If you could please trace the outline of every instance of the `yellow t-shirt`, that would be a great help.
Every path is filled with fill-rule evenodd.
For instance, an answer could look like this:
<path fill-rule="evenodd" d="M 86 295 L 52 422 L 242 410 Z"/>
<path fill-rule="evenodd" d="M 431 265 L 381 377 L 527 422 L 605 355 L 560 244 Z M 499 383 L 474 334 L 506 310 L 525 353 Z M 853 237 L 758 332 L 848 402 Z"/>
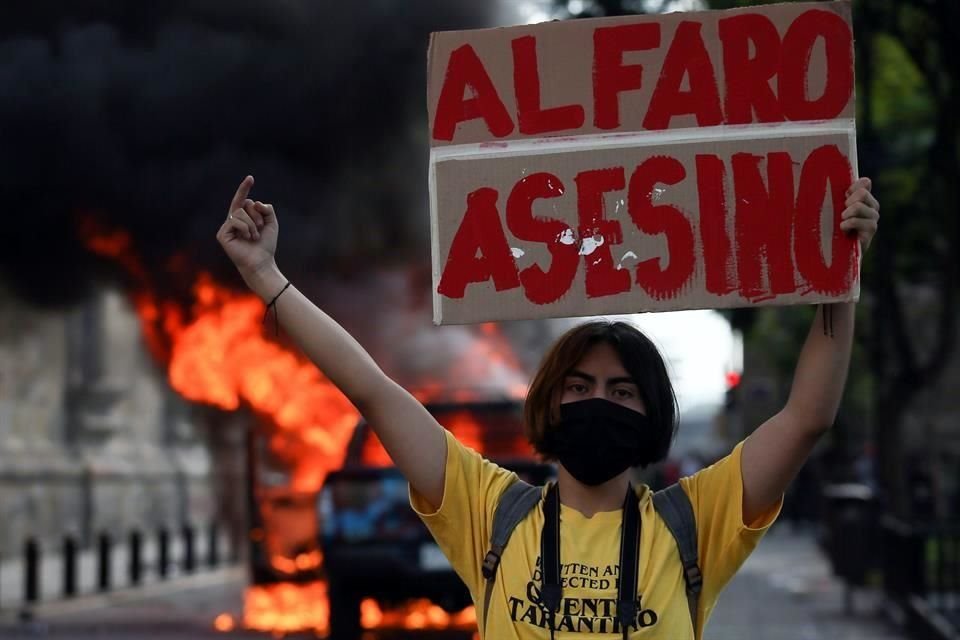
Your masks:
<path fill-rule="evenodd" d="M 471 593 L 481 619 L 485 584 L 480 567 L 488 549 L 494 512 L 500 497 L 516 476 L 461 444 L 448 431 L 444 499 L 436 511 L 411 488 L 411 503 Z M 622 515 L 621 510 L 597 513 L 591 519 L 561 504 L 561 581 L 564 596 L 555 619 L 556 639 L 616 637 L 623 635 L 616 617 L 617 584 Z M 679 482 L 691 499 L 697 523 L 699 560 L 704 579 L 698 614 L 698 639 L 721 590 L 747 558 L 779 512 L 779 504 L 748 527 L 742 520 L 741 442 L 725 459 Z M 640 605 L 631 639 L 685 640 L 694 638 L 676 541 L 655 511 L 648 486 L 638 488 L 642 522 L 639 576 Z M 490 601 L 487 628 L 481 630 L 482 636 L 492 640 L 526 640 L 550 638 L 546 617 L 537 603 L 540 584 L 540 538 L 544 517 L 543 502 L 516 527 L 503 554 Z"/>

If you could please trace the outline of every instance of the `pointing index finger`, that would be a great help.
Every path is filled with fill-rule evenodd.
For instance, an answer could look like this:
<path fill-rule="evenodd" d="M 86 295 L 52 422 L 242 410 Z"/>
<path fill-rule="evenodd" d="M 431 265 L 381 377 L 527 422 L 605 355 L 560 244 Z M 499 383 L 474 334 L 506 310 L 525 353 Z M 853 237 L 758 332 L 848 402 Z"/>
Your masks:
<path fill-rule="evenodd" d="M 254 183 L 254 179 L 252 175 L 247 175 L 240 184 L 231 202 L 228 214 L 242 207 Z"/>

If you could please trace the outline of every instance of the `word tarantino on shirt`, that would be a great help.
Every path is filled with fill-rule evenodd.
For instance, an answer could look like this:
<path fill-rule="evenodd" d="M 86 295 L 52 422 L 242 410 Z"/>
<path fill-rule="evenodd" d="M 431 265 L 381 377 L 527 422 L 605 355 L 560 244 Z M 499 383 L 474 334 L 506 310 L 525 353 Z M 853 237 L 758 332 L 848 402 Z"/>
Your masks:
<path fill-rule="evenodd" d="M 619 565 L 609 565 L 602 567 L 573 563 L 561 565 L 560 580 L 564 593 L 559 610 L 554 615 L 554 630 L 583 633 L 620 634 L 622 628 L 617 615 L 617 596 L 593 597 L 567 594 L 578 591 L 591 591 L 595 593 L 616 593 L 619 585 Z M 548 628 L 549 620 L 546 608 L 540 597 L 541 571 L 541 559 L 537 558 L 536 568 L 522 597 L 510 596 L 508 602 L 510 616 L 514 622 L 523 623 L 542 628 Z M 653 626 L 660 620 L 658 614 L 651 609 L 643 609 L 641 596 L 637 596 L 637 613 L 630 627 L 636 630 Z"/>

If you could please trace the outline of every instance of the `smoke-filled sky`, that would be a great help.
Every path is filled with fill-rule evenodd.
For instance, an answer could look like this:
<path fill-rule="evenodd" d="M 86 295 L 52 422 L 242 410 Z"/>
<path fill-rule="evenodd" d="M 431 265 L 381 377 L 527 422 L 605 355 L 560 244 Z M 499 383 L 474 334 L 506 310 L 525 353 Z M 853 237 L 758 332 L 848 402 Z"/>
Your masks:
<path fill-rule="evenodd" d="M 276 202 L 281 220 L 280 265 L 293 277 L 412 257 L 427 265 L 425 89 L 426 50 L 429 31 L 490 25 L 489 3 L 466 0 L 370 0 L 337 2 L 310 0 L 202 0 L 156 3 L 99 0 L 17 3 L 0 22 L 0 192 L 5 208 L 0 274 L 30 302 L 60 305 L 79 299 L 103 266 L 84 252 L 75 233 L 78 217 L 93 215 L 108 225 L 129 229 L 147 264 L 157 270 L 173 252 L 185 252 L 194 265 L 234 278 L 213 237 L 236 185 L 247 172 L 257 176 L 256 198 Z"/>
<path fill-rule="evenodd" d="M 279 263 L 287 275 L 342 320 L 404 381 L 419 380 L 425 370 L 443 375 L 477 344 L 475 330 L 467 327 L 429 328 L 429 229 L 426 196 L 426 53 L 429 32 L 553 18 L 551 0 L 197 0 L 154 3 L 111 0 L 37 0 L 9 6 L 0 21 L 0 190 L 4 210 L 0 239 L 0 277 L 30 303 L 60 307 L 82 300 L 96 279 L 119 269 L 89 255 L 78 240 L 78 220 L 91 215 L 105 225 L 129 230 L 155 284 L 178 294 L 183 283 L 164 268 L 172 254 L 186 254 L 191 274 L 202 268 L 239 287 L 241 282 L 213 238 L 238 182 L 249 172 L 257 176 L 256 198 L 275 202 L 281 219 Z M 511 323 L 504 328 L 524 370 L 532 370 L 546 345 L 566 323 Z M 476 357 L 489 367 L 471 377 L 505 387 L 523 381 L 516 371 Z M 378 266 L 409 262 L 414 269 L 380 270 Z M 352 269 L 363 272 L 347 283 L 343 276 Z"/>

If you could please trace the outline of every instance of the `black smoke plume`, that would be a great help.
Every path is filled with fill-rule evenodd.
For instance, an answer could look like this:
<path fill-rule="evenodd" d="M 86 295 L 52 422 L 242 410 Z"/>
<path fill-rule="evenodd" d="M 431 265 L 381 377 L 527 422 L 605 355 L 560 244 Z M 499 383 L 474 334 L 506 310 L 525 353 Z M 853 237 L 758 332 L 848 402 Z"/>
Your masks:
<path fill-rule="evenodd" d="M 198 0 L 163 3 L 63 0 L 12 4 L 0 24 L 0 190 L 3 208 L 0 274 L 22 298 L 35 304 L 62 305 L 81 299 L 98 278 L 116 267 L 90 254 L 78 240 L 78 221 L 91 216 L 106 227 L 126 229 L 154 281 L 176 288 L 175 278 L 162 276 L 171 256 L 180 255 L 197 268 L 238 283 L 213 237 L 236 185 L 247 172 L 258 178 L 254 197 L 276 203 L 281 219 L 280 263 L 296 279 L 412 258 L 427 264 L 425 59 L 429 31 L 486 26 L 489 3 L 460 0 L 341 0 Z"/>

